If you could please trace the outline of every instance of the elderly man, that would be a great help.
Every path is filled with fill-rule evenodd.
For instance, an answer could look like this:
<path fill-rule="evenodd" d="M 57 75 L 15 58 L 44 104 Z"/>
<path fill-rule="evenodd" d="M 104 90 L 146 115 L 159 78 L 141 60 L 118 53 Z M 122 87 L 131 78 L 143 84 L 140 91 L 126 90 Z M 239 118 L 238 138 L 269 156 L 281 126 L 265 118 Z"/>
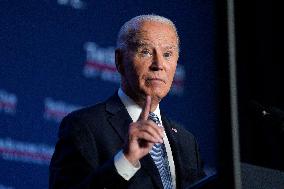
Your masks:
<path fill-rule="evenodd" d="M 174 76 L 179 55 L 179 39 L 175 26 L 169 19 L 155 15 L 142 15 L 133 18 L 124 24 L 119 32 L 115 54 L 116 67 L 121 76 L 121 86 L 116 94 L 115 94 L 105 102 L 73 112 L 64 118 L 60 126 L 59 139 L 50 166 L 50 189 L 82 189 L 113 188 L 122 189 L 126 188 L 139 189 L 167 189 L 184 188 L 201 179 L 204 175 L 196 142 L 192 134 L 168 120 L 165 116 L 160 114 L 159 103 L 169 92 Z"/>

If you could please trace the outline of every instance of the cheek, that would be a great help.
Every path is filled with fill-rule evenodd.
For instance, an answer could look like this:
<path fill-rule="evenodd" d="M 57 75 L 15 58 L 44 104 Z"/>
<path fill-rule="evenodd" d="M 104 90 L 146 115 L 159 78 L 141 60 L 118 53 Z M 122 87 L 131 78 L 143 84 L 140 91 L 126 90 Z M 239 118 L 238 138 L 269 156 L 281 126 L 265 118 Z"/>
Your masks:
<path fill-rule="evenodd" d="M 140 66 L 144 64 L 140 64 L 134 63 L 132 67 L 131 65 L 131 68 L 126 71 L 129 72 L 125 74 L 128 76 L 128 77 L 131 83 L 133 83 L 135 85 L 141 86 L 145 85 L 144 77 L 145 77 L 146 70 L 146 66 Z"/>
<path fill-rule="evenodd" d="M 175 63 L 170 63 L 167 69 L 167 75 L 169 80 L 172 80 L 175 74 L 177 64 Z"/>
<path fill-rule="evenodd" d="M 137 78 L 137 79 L 142 80 L 143 80 L 143 79 L 147 73 L 148 70 L 146 65 L 148 64 L 144 62 L 137 62 L 139 63 L 135 63 L 133 67 L 133 71 L 135 74 Z"/>

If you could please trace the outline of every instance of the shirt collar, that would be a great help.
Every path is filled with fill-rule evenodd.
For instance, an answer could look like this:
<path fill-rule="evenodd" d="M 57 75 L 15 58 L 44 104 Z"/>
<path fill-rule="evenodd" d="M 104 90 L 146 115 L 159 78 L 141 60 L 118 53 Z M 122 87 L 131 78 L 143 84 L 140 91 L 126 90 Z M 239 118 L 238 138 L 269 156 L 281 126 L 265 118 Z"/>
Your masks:
<path fill-rule="evenodd" d="M 119 88 L 118 93 L 118 95 L 128 112 L 133 122 L 136 122 L 138 119 L 142 111 L 142 108 L 138 105 L 128 96 L 127 96 L 121 88 Z M 154 112 L 153 113 L 157 115 L 161 122 L 161 117 L 160 113 L 159 104 L 158 105 Z"/>

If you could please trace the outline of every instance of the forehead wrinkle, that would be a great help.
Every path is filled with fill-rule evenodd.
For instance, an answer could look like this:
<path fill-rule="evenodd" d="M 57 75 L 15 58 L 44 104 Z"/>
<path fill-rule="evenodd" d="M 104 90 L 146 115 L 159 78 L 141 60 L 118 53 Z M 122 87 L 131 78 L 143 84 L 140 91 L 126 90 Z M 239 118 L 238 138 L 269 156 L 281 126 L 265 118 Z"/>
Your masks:
<path fill-rule="evenodd" d="M 133 41 L 135 41 L 135 42 L 139 47 L 144 46 L 155 46 L 155 43 L 151 40 L 146 37 L 141 37 L 139 38 Z M 177 48 L 177 45 L 172 42 L 168 44 L 165 44 L 164 40 L 161 39 L 160 41 L 162 41 L 162 43 L 160 42 L 157 43 L 157 45 L 168 49 Z"/>
<path fill-rule="evenodd" d="M 138 30 L 138 31 L 136 30 L 132 30 L 134 31 L 128 32 L 130 33 L 128 38 L 127 40 L 127 44 L 128 46 L 134 48 L 132 47 L 137 47 L 143 45 L 143 41 L 142 43 L 143 39 L 142 41 L 141 38 L 146 38 L 143 35 L 144 32 Z"/>
<path fill-rule="evenodd" d="M 151 39 L 147 38 L 152 34 L 149 34 L 149 30 L 145 30 L 140 28 L 137 28 L 128 33 L 130 33 L 130 36 L 127 41 L 128 46 L 130 49 L 134 49 L 144 47 L 154 47 L 156 46 Z M 157 44 L 158 46 L 163 48 L 164 49 L 169 50 L 174 49 L 178 50 L 177 43 L 177 38 L 175 37 L 176 42 L 171 42 L 171 44 L 165 44 L 164 42 L 165 40 L 163 39 L 164 35 L 164 33 L 160 32 L 162 33 L 155 34 L 160 36 L 156 38 L 160 41 L 162 41 Z"/>
<path fill-rule="evenodd" d="M 141 40 L 136 43 L 136 48 L 143 48 L 148 47 L 153 48 L 156 46 L 152 43 L 150 42 L 152 41 L 149 41 L 150 43 L 143 41 L 141 41 Z M 177 46 L 175 45 L 167 45 L 167 44 L 165 45 L 160 43 L 159 42 L 158 47 L 160 47 L 164 50 L 177 50 Z"/>
<path fill-rule="evenodd" d="M 177 43 L 177 39 L 178 38 L 174 37 L 175 42 L 171 42 L 170 44 L 165 44 L 165 40 L 164 37 L 165 39 L 165 35 L 162 31 L 161 33 L 155 34 L 159 36 L 155 39 L 158 39 L 160 41 L 157 45 L 162 47 L 163 48 L 171 49 L 176 48 L 177 48 L 178 44 Z M 155 46 L 155 45 L 152 40 L 151 40 L 147 38 L 147 34 L 149 34 L 147 30 L 145 31 L 142 30 L 141 33 L 142 35 L 138 35 L 139 40 L 140 44 L 144 45 L 148 45 Z M 171 37 L 170 36 L 166 36 L 166 38 L 170 38 L 171 40 Z M 146 36 L 144 35 L 143 34 L 146 34 Z"/>
<path fill-rule="evenodd" d="M 154 46 L 151 40 L 145 39 L 141 40 L 141 39 L 137 41 L 137 43 L 138 47 L 139 47 Z"/>

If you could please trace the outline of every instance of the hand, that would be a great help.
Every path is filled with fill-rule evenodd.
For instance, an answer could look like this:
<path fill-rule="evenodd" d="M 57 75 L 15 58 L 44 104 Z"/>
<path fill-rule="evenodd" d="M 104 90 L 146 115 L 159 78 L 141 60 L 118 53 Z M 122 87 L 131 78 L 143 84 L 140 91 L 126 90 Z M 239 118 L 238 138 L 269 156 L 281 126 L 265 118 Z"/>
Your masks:
<path fill-rule="evenodd" d="M 139 118 L 136 123 L 135 121 L 129 125 L 128 138 L 124 147 L 123 152 L 125 156 L 133 165 L 137 165 L 140 159 L 149 153 L 155 143 L 163 143 L 163 128 L 157 126 L 153 121 L 147 119 L 150 111 L 151 105 L 151 97 L 147 95 L 145 105 L 143 108 Z"/>

